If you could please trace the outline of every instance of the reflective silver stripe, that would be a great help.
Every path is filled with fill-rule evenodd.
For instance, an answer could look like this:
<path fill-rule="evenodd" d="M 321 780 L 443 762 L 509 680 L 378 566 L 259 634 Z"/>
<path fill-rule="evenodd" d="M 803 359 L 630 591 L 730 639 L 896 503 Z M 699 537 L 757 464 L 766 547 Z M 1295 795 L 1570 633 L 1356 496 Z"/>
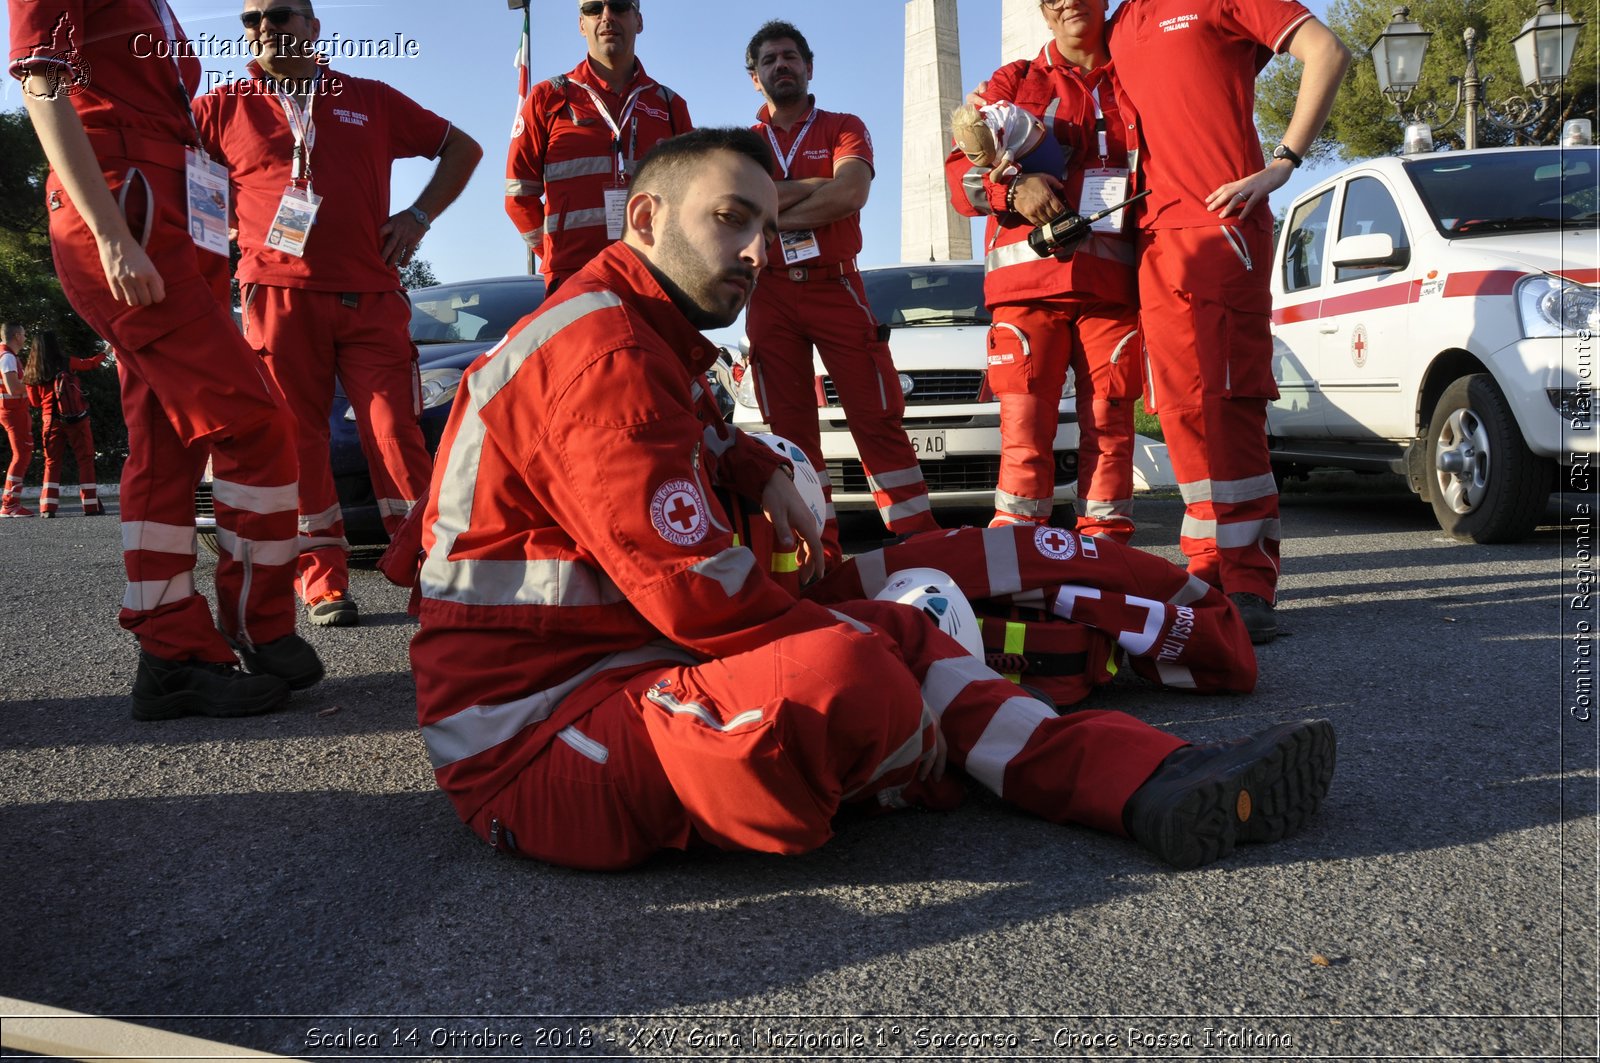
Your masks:
<path fill-rule="evenodd" d="M 928 726 L 937 726 L 930 710 L 924 704 L 920 722 L 902 745 L 894 750 L 878 765 L 864 785 L 844 795 L 845 800 L 853 798 L 861 793 L 886 774 L 917 763 L 923 756 L 923 733 Z"/>
<path fill-rule="evenodd" d="M 996 247 L 985 255 L 985 272 L 994 272 L 1009 266 L 1040 262 L 1041 258 L 1032 249 L 1026 239 Z"/>
<path fill-rule="evenodd" d="M 1208 479 L 1178 484 L 1181 497 L 1186 505 L 1191 505 L 1211 500 L 1212 494 L 1212 482 Z"/>
<path fill-rule="evenodd" d="M 1185 516 L 1180 531 L 1180 536 L 1195 539 L 1214 539 L 1220 549 L 1247 547 L 1264 541 L 1281 539 L 1281 522 L 1277 518 L 1219 524 L 1213 520 L 1198 520 Z"/>
<path fill-rule="evenodd" d="M 936 720 L 941 718 L 945 711 L 971 683 L 1000 679 L 999 675 L 977 658 L 970 656 L 960 656 L 935 661 L 929 668 L 922 682 L 922 695 L 925 704 Z"/>
<path fill-rule="evenodd" d="M 336 503 L 320 513 L 309 515 L 301 515 L 298 520 L 298 530 L 303 535 L 331 529 L 333 525 L 342 518 L 342 512 L 340 504 Z"/>
<path fill-rule="evenodd" d="M 1197 684 L 1190 669 L 1181 665 L 1164 662 L 1156 662 L 1156 668 L 1158 675 L 1158 680 L 1162 685 L 1182 689 L 1195 689 Z"/>
<path fill-rule="evenodd" d="M 598 764 L 605 764 L 609 758 L 609 750 L 602 744 L 579 731 L 575 727 L 569 726 L 557 733 L 556 737 L 583 756 Z"/>
<path fill-rule="evenodd" d="M 1044 518 L 1051 514 L 1054 504 L 1053 499 L 1035 499 L 1011 494 L 997 489 L 995 493 L 995 509 L 1006 514 L 1030 518 Z"/>
<path fill-rule="evenodd" d="M 739 432 L 729 432 L 726 437 L 722 436 L 715 425 L 709 425 L 704 429 L 703 438 L 706 447 L 712 454 L 720 457 L 735 447 L 739 438 Z"/>
<path fill-rule="evenodd" d="M 297 484 L 293 482 L 277 486 L 251 486 L 214 478 L 212 482 L 213 500 L 233 509 L 266 515 L 287 511 L 294 512 L 298 507 L 298 493 Z"/>
<path fill-rule="evenodd" d="M 858 555 L 852 559 L 865 596 L 872 599 L 887 584 L 887 577 L 884 553 L 881 549 Z"/>
<path fill-rule="evenodd" d="M 991 172 L 991 168 L 974 166 L 963 174 L 962 181 L 962 186 L 970 204 L 976 209 L 985 214 L 992 214 L 992 209 L 985 194 L 983 182 L 985 175 Z"/>
<path fill-rule="evenodd" d="M 870 490 L 875 491 L 923 484 L 924 478 L 920 465 L 903 469 L 894 470 L 868 475 L 867 479 Z"/>
<path fill-rule="evenodd" d="M 124 551 L 145 551 L 170 554 L 191 555 L 195 553 L 195 528 L 193 524 L 174 525 L 145 521 L 128 521 L 121 524 L 122 547 Z"/>
<path fill-rule="evenodd" d="M 42 489 L 59 490 L 60 484 L 55 482 L 44 482 L 42 485 Z"/>
<path fill-rule="evenodd" d="M 195 594 L 192 571 L 186 570 L 166 580 L 131 582 L 126 587 L 123 607 L 131 611 L 147 611 L 185 599 Z"/>
<path fill-rule="evenodd" d="M 530 196 L 540 196 L 543 191 L 543 183 L 536 179 L 506 179 L 505 196 L 512 198 Z"/>
<path fill-rule="evenodd" d="M 505 599 L 529 588 L 553 589 L 560 602 L 581 603 L 567 596 L 585 594 L 594 599 L 581 604 L 603 604 L 622 599 L 615 587 L 595 570 L 569 562 L 451 561 L 449 556 L 459 532 L 469 527 L 486 431 L 479 411 L 507 385 L 530 355 L 568 325 L 592 313 L 621 306 L 614 293 L 599 291 L 582 294 L 555 306 L 503 340 L 478 371 L 463 377 L 467 405 L 439 482 L 438 513 L 433 528 L 434 543 L 421 572 L 421 591 L 427 597 L 473 604 L 513 604 Z M 567 571 L 546 566 L 575 565 Z"/>
<path fill-rule="evenodd" d="M 544 227 L 545 233 L 549 234 L 581 228 L 605 226 L 606 222 L 606 212 L 604 208 L 593 208 L 566 212 L 565 214 L 555 213 L 547 215 Z"/>
<path fill-rule="evenodd" d="M 610 156 L 602 155 L 563 160 L 546 164 L 543 169 L 543 180 L 547 184 L 576 177 L 612 173 L 613 161 Z"/>
<path fill-rule="evenodd" d="M 887 525 L 900 519 L 931 511 L 931 503 L 927 495 L 923 495 L 907 501 L 879 507 L 880 516 Z"/>
<path fill-rule="evenodd" d="M 431 765 L 437 771 L 488 750 L 514 737 L 523 730 L 548 718 L 566 696 L 597 674 L 606 670 L 657 661 L 673 661 L 686 664 L 694 663 L 695 659 L 680 648 L 665 644 L 653 644 L 605 656 L 559 685 L 498 705 L 474 705 L 422 729 Z"/>
<path fill-rule="evenodd" d="M 762 709 L 751 709 L 733 716 L 725 722 L 719 720 L 715 714 L 698 702 L 682 702 L 670 693 L 652 688 L 646 692 L 647 699 L 675 715 L 686 715 L 696 719 L 710 729 L 725 733 L 737 728 L 761 722 L 764 718 Z"/>
<path fill-rule="evenodd" d="M 983 530 L 983 545 L 988 583 L 988 593 L 976 597 L 993 597 L 1020 592 L 1023 588 L 1020 574 L 1017 550 L 1017 534 L 1011 526 Z"/>
<path fill-rule="evenodd" d="M 216 541 L 220 552 L 240 561 L 269 566 L 282 566 L 294 563 L 301 552 L 300 540 L 255 541 L 239 537 L 236 533 L 219 527 L 216 532 Z M 347 545 L 342 538 L 333 541 L 340 545 Z"/>
<path fill-rule="evenodd" d="M 754 555 L 748 548 L 741 546 L 732 546 L 712 557 L 703 560 L 690 567 L 690 571 L 717 581 L 730 598 L 736 595 L 744 585 L 756 566 Z"/>
<path fill-rule="evenodd" d="M 1236 504 L 1257 499 L 1276 496 L 1278 492 L 1275 480 L 1272 474 L 1268 472 L 1253 477 L 1236 480 L 1219 480 L 1211 481 L 1211 498 L 1216 502 L 1228 504 Z"/>
<path fill-rule="evenodd" d="M 529 247 L 538 247 L 542 239 L 543 232 L 542 228 L 531 231 L 518 233 Z"/>
<path fill-rule="evenodd" d="M 1098 519 L 1125 518 L 1131 514 L 1133 499 L 1129 498 L 1107 501 L 1081 499 L 1085 516 Z"/>
<path fill-rule="evenodd" d="M 1184 586 L 1169 599 L 1170 604 L 1177 605 L 1187 605 L 1204 598 L 1211 588 L 1208 583 L 1196 576 L 1190 575 Z"/>
<path fill-rule="evenodd" d="M 873 631 L 868 625 L 839 611 L 830 609 L 829 612 L 840 622 L 864 634 L 869 634 Z"/>
<path fill-rule="evenodd" d="M 403 518 L 409 514 L 411 510 L 416 504 L 416 499 L 394 499 L 384 498 L 377 500 L 377 508 L 381 516 L 398 517 Z"/>
<path fill-rule="evenodd" d="M 968 752 L 963 767 L 969 776 L 1002 797 L 1005 768 L 1023 749 L 1041 724 L 1056 715 L 1041 702 L 1027 696 L 1017 696 L 1008 699 L 999 706 L 977 741 Z"/>

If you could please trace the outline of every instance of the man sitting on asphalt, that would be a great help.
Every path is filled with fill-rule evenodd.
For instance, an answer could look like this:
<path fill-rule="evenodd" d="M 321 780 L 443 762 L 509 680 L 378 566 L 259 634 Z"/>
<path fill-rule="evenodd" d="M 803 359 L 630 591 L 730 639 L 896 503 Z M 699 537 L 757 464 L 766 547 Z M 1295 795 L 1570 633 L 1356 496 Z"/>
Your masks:
<path fill-rule="evenodd" d="M 1202 688 L 1249 689 L 1256 662 L 1236 610 L 1220 593 L 1152 555 L 1058 529 L 1027 526 L 930 533 L 846 564 L 797 598 L 764 573 L 716 492 L 764 514 L 801 583 L 821 570 L 821 537 L 782 457 L 720 420 L 702 384 L 716 349 L 696 330 L 729 324 L 747 301 L 777 228 L 778 200 L 762 138 L 746 130 L 699 130 L 664 142 L 643 162 L 626 202 L 625 233 L 467 371 L 444 438 L 424 518 L 421 629 L 411 645 L 421 725 L 437 779 L 471 829 L 498 849 L 577 868 L 627 868 L 662 850 L 701 847 L 799 854 L 825 842 L 842 804 L 950 806 L 961 787 L 948 765 L 1038 816 L 1127 835 L 1176 867 L 1223 857 L 1239 842 L 1272 842 L 1299 826 L 1323 800 L 1334 767 L 1335 737 L 1326 720 L 1281 725 L 1235 743 L 1195 747 L 1118 712 L 1055 713 L 970 655 L 916 608 L 861 598 L 898 568 L 943 563 L 981 597 L 1034 592 L 1060 617 L 1101 627 L 1165 678 Z"/>

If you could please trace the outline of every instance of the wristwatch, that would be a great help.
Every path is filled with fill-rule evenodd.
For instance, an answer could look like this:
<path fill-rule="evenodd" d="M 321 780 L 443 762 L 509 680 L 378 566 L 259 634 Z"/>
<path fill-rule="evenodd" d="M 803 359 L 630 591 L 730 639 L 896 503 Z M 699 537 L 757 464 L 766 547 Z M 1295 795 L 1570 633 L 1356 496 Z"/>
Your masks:
<path fill-rule="evenodd" d="M 413 205 L 404 209 L 411 216 L 426 230 L 431 229 L 431 220 L 428 214 L 419 207 Z"/>
<path fill-rule="evenodd" d="M 1302 156 L 1280 142 L 1272 151 L 1271 156 L 1274 160 L 1282 159 L 1290 162 L 1293 168 L 1299 168 L 1304 161 Z"/>

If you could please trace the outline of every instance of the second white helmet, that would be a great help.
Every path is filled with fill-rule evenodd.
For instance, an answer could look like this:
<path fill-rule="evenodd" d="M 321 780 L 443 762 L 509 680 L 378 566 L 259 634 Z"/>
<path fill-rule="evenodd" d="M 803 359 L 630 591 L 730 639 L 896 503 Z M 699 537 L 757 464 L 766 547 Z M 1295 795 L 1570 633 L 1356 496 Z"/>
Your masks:
<path fill-rule="evenodd" d="M 974 656 L 983 659 L 984 653 L 978 621 L 965 595 L 945 572 L 931 568 L 910 568 L 893 573 L 884 587 L 875 597 L 879 600 L 894 601 L 920 609 L 948 635 L 955 639 Z"/>

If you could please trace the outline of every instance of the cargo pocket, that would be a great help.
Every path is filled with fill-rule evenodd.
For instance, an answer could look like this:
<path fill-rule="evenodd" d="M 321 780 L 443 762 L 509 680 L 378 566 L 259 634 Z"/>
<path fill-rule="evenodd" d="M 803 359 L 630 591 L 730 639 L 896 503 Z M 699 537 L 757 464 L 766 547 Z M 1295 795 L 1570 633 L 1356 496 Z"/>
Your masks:
<path fill-rule="evenodd" d="M 1201 372 L 1205 393 L 1231 398 L 1278 398 L 1278 391 L 1272 372 L 1271 293 L 1264 284 L 1226 284 L 1217 292 L 1193 293 L 1194 332 L 1201 355 Z"/>
<path fill-rule="evenodd" d="M 987 371 L 989 388 L 996 394 L 1027 394 L 1033 375 L 1033 363 L 1029 338 L 1019 327 L 1010 323 L 998 322 L 990 326 L 987 336 Z"/>

